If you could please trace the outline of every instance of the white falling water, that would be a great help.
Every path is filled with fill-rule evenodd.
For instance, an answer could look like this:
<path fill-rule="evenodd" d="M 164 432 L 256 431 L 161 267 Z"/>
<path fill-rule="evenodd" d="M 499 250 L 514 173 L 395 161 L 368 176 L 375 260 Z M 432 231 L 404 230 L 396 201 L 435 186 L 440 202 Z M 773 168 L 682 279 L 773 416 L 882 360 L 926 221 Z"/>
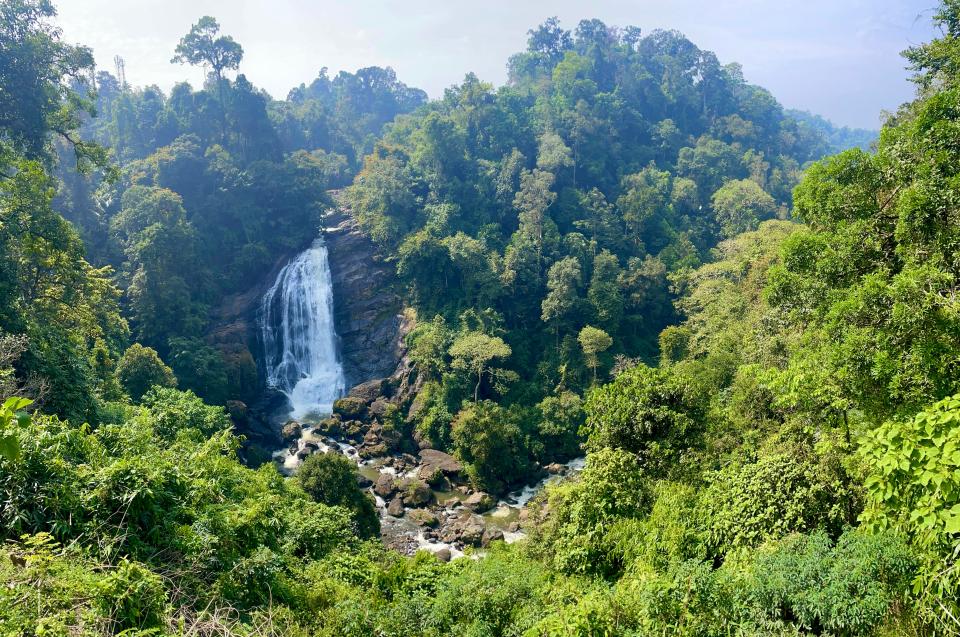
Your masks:
<path fill-rule="evenodd" d="M 260 315 L 267 385 L 285 393 L 292 407 L 291 418 L 301 419 L 311 415 L 331 414 L 333 402 L 345 391 L 345 379 L 338 355 L 333 313 L 333 294 L 327 249 L 322 240 L 318 239 L 308 248 L 282 269 L 273 285 L 263 298 Z"/>

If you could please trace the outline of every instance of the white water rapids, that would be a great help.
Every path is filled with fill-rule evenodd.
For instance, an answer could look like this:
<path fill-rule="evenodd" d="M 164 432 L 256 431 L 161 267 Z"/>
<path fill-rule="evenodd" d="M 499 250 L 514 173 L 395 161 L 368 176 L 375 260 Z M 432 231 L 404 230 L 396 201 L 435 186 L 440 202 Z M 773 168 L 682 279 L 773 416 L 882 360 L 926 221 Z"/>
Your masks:
<path fill-rule="evenodd" d="M 320 237 L 312 245 L 284 267 L 262 300 L 260 320 L 267 385 L 285 394 L 291 405 L 291 418 L 302 419 L 311 415 L 321 416 L 331 414 L 333 402 L 344 394 L 346 383 L 338 352 L 333 313 L 333 292 L 327 249 Z"/>

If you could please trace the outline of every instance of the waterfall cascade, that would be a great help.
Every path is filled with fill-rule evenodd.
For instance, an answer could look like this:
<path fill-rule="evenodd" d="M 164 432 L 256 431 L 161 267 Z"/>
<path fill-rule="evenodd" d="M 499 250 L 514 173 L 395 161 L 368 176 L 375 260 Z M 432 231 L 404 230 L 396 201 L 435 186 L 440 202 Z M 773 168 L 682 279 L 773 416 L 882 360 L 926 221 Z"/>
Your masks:
<path fill-rule="evenodd" d="M 262 301 L 260 317 L 267 385 L 286 394 L 292 408 L 291 417 L 301 419 L 311 415 L 325 415 L 331 413 L 333 402 L 344 393 L 346 383 L 338 352 L 333 313 L 333 291 L 327 249 L 321 237 L 284 267 Z"/>

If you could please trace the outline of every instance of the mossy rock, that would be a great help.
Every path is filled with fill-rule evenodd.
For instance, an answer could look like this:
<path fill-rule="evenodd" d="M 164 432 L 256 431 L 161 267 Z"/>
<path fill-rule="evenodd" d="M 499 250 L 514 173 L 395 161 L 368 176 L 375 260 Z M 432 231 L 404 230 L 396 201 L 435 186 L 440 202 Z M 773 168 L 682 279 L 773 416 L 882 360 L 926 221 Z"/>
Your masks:
<path fill-rule="evenodd" d="M 365 415 L 367 407 L 366 402 L 359 398 L 349 396 L 336 400 L 333 405 L 333 410 L 334 414 L 338 415 L 345 420 L 351 420 L 360 419 Z"/>

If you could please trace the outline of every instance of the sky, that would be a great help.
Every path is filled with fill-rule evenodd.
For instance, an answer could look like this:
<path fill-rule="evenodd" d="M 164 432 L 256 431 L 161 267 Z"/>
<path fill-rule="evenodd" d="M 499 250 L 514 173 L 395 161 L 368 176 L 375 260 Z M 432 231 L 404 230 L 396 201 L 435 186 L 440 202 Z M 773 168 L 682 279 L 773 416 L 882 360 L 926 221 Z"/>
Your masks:
<path fill-rule="evenodd" d="M 879 129 L 882 110 L 891 111 L 914 95 L 899 51 L 936 36 L 930 20 L 938 0 L 542 0 L 124 0 L 56 0 L 64 39 L 92 47 L 99 66 L 113 72 L 115 54 L 124 57 L 127 81 L 136 86 L 154 83 L 167 90 L 178 81 L 202 82 L 202 70 L 169 63 L 178 40 L 201 15 L 213 15 L 246 52 L 240 69 L 252 83 L 283 99 L 291 87 L 310 82 L 324 66 L 331 73 L 374 65 L 394 67 L 400 80 L 437 97 L 471 71 L 496 86 L 505 82 L 507 57 L 525 48 L 528 30 L 554 14 L 571 31 L 580 19 L 597 17 L 609 25 L 640 27 L 645 34 L 657 28 L 678 29 L 700 48 L 714 51 L 722 63 L 739 62 L 748 81 L 768 88 L 785 107 L 809 110 L 842 125 Z"/>

